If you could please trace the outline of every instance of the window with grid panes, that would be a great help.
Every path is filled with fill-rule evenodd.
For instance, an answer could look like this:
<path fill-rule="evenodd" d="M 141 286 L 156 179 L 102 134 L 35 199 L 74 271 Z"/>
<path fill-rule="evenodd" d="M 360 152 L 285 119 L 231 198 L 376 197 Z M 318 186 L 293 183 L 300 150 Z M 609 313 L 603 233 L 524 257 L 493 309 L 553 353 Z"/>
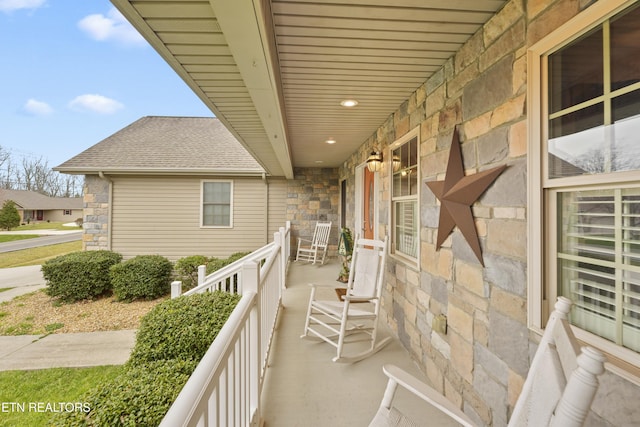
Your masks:
<path fill-rule="evenodd" d="M 232 227 L 232 181 L 202 181 L 202 226 L 207 227 Z"/>
<path fill-rule="evenodd" d="M 555 231 L 556 240 L 547 242 L 548 261 L 554 274 L 550 279 L 551 292 L 570 298 L 574 304 L 570 317 L 572 323 L 585 331 L 634 351 L 640 351 L 640 8 L 636 7 L 613 16 L 578 39 L 548 55 L 546 62 L 548 69 L 546 168 L 543 186 L 547 194 L 549 229 Z"/>
<path fill-rule="evenodd" d="M 413 259 L 417 258 L 419 241 L 418 185 L 418 136 L 413 136 L 407 141 L 392 149 L 392 190 L 393 236 L 393 252 Z"/>

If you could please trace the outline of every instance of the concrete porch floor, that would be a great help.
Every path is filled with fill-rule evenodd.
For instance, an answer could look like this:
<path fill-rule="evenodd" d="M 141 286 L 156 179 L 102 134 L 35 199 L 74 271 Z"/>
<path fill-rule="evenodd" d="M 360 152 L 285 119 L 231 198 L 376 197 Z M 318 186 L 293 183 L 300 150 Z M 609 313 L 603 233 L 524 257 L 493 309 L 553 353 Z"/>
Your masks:
<path fill-rule="evenodd" d="M 389 344 L 373 356 L 353 364 L 333 363 L 332 359 L 336 353 L 334 347 L 326 343 L 301 339 L 310 291 L 309 283 L 321 283 L 336 284 L 341 263 L 334 259 L 321 266 L 315 266 L 304 263 L 292 263 L 289 270 L 286 289 L 283 293 L 283 306 L 274 338 L 272 351 L 267 370 L 263 393 L 262 410 L 265 427 L 289 427 L 297 426 L 314 427 L 367 426 L 376 412 L 386 387 L 387 378 L 382 371 L 382 365 L 392 363 L 425 380 L 408 353 L 394 336 Z M 415 421 L 434 426 L 458 426 L 455 422 L 406 392 L 399 392 L 395 400 L 403 412 L 411 414 Z M 392 335 L 386 326 L 381 325 L 382 337 Z M 329 290 L 328 298 L 335 297 L 333 291 Z"/>

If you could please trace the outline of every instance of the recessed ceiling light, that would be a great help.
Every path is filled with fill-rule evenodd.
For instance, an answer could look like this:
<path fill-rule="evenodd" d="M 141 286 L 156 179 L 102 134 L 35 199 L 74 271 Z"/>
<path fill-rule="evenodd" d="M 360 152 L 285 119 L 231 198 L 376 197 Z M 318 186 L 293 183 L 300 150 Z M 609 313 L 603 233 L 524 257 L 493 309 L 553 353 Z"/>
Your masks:
<path fill-rule="evenodd" d="M 352 99 L 348 99 L 347 100 L 343 100 L 340 104 L 345 107 L 353 107 L 357 105 L 358 105 L 358 101 Z"/>
<path fill-rule="evenodd" d="M 335 144 L 336 142 L 337 141 L 333 138 L 330 138 L 325 141 L 328 144 Z"/>
<path fill-rule="evenodd" d="M 315 162 L 316 164 L 320 164 L 324 162 L 321 160 L 316 160 Z"/>

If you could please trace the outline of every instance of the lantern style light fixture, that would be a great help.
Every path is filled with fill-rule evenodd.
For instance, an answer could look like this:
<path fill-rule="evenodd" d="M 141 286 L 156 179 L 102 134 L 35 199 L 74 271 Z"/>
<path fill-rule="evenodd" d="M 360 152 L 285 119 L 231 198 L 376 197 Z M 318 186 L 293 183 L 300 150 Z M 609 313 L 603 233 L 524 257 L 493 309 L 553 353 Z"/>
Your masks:
<path fill-rule="evenodd" d="M 392 168 L 394 172 L 396 172 L 400 169 L 401 165 L 401 163 L 400 159 L 398 155 L 394 154 L 392 157 Z"/>
<path fill-rule="evenodd" d="M 381 152 L 377 151 L 373 150 L 375 151 L 372 151 L 366 162 L 368 169 L 372 172 L 377 172 L 381 170 L 382 168 L 383 162 L 383 158 Z"/>

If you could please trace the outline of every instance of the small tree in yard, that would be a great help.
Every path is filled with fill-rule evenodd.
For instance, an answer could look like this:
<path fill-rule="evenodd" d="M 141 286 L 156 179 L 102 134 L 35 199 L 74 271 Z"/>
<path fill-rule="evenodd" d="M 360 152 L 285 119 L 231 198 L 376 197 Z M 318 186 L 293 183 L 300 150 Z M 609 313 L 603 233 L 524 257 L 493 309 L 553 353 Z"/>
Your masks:
<path fill-rule="evenodd" d="M 20 216 L 15 204 L 12 200 L 8 200 L 4 202 L 4 203 L 0 212 L 0 228 L 4 229 L 9 230 L 20 225 Z"/>

